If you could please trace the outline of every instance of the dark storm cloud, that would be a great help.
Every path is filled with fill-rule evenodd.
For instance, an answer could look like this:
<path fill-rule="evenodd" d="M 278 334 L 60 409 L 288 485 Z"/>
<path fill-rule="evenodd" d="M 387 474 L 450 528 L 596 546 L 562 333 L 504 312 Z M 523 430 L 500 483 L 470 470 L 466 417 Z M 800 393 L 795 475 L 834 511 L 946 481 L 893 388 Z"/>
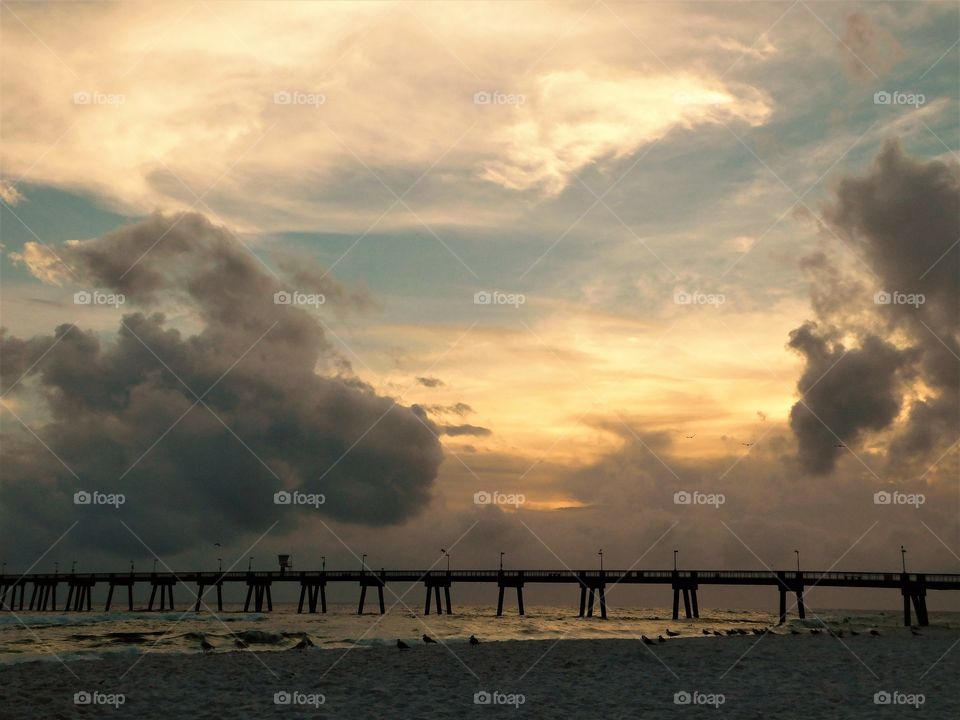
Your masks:
<path fill-rule="evenodd" d="M 125 313 L 114 337 L 107 340 L 68 324 L 59 326 L 52 336 L 2 337 L 2 385 L 5 390 L 27 373 L 11 394 L 26 422 L 49 449 L 10 418 L 4 425 L 2 531 L 7 548 L 28 533 L 42 549 L 78 517 L 84 517 L 72 537 L 82 545 L 113 549 L 120 538 L 131 539 L 118 518 L 152 541 L 157 552 L 178 551 L 202 539 L 211 542 L 265 528 L 278 519 L 288 528 L 316 513 L 349 522 L 378 525 L 401 522 L 426 505 L 442 454 L 433 424 L 352 377 L 329 372 L 344 366 L 329 346 L 315 315 L 328 307 L 364 305 L 366 295 L 348 292 L 329 277 L 305 268 L 279 282 L 225 230 L 194 214 L 175 216 L 155 216 L 102 237 L 62 248 L 61 256 L 90 286 L 126 294 Z M 74 507 L 71 496 L 80 489 L 125 493 L 127 501 L 120 511 Z M 284 488 L 324 494 L 327 501 L 317 509 L 274 505 L 273 494 Z M 156 308 L 162 302 L 198 318 L 203 328 L 190 336 L 173 327 Z M 319 308 L 275 303 L 274 293 L 286 289 L 325 294 L 327 303 Z"/>
<path fill-rule="evenodd" d="M 430 377 L 417 377 L 416 380 L 417 383 L 423 386 L 431 388 L 440 387 L 444 385 L 443 381 L 439 379 Z"/>
<path fill-rule="evenodd" d="M 444 425 L 439 428 L 443 434 L 451 436 L 488 436 L 492 434 L 491 430 L 484 427 L 467 424 L 459 425 Z"/>
<path fill-rule="evenodd" d="M 953 441 L 960 423 L 960 343 L 957 336 L 960 325 L 960 268 L 957 241 L 960 236 L 960 171 L 955 163 L 921 162 L 907 156 L 897 142 L 886 143 L 867 175 L 842 180 L 825 217 L 877 276 L 868 283 L 843 277 L 821 254 L 808 259 L 804 265 L 813 271 L 812 299 L 818 322 L 805 324 L 791 334 L 790 346 L 803 355 L 808 363 L 798 386 L 803 402 L 794 405 L 790 422 L 798 438 L 801 463 L 809 472 L 824 473 L 833 469 L 837 439 L 855 441 L 863 431 L 888 428 L 904 403 L 904 380 L 919 381 L 925 389 L 920 398 L 910 400 L 906 420 L 890 442 L 888 460 L 892 463 L 909 462 Z M 837 338 L 855 336 L 858 347 L 846 352 Z M 889 302 L 894 295 L 922 298 L 922 302 Z"/>

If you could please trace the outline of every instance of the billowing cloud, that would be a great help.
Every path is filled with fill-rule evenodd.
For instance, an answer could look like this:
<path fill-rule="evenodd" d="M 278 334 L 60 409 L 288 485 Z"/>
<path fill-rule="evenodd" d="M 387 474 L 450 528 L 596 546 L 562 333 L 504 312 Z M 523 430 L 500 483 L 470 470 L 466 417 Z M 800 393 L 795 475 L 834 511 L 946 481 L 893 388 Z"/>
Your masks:
<path fill-rule="evenodd" d="M 492 431 L 488 428 L 469 424 L 462 424 L 458 425 L 444 425 L 440 427 L 441 432 L 446 435 L 453 436 L 478 436 L 480 437 L 492 435 Z"/>
<path fill-rule="evenodd" d="M 224 229 L 194 215 L 156 215 L 93 240 L 71 243 L 60 250 L 65 265 L 93 291 L 124 297 L 116 312 L 124 314 L 114 337 L 103 338 L 67 323 L 48 335 L 2 338 L 2 383 L 10 412 L 4 424 L 3 543 L 11 543 L 29 525 L 31 539 L 41 547 L 62 532 L 75 515 L 72 494 L 82 489 L 126 494 L 121 518 L 133 529 L 164 540 L 158 551 L 173 551 L 221 532 L 240 535 L 279 519 L 287 529 L 315 513 L 344 521 L 372 525 L 395 523 L 415 515 L 427 502 L 442 456 L 435 425 L 356 379 L 331 348 L 314 314 L 328 307 L 277 301 L 287 283 L 275 278 Z M 74 540 L 89 546 L 108 547 L 124 529 L 109 515 L 93 513 L 74 531 Z M 330 305 L 353 305 L 355 295 L 318 271 L 314 286 L 297 289 L 305 296 L 325 294 Z M 273 494 L 282 489 L 324 494 L 327 501 L 317 509 L 277 507 Z M 201 329 L 189 335 L 172 325 L 162 310 L 181 313 L 179 326 L 194 324 Z M 11 416 L 13 411 L 31 427 L 28 432 Z"/>
<path fill-rule="evenodd" d="M 791 411 L 791 423 L 798 438 L 800 456 L 806 470 L 822 473 L 833 469 L 837 441 L 856 440 L 862 431 L 885 429 L 891 425 L 905 403 L 909 413 L 892 437 L 888 459 L 901 463 L 952 443 L 960 426 L 960 342 L 957 335 L 960 328 L 960 278 L 957 241 L 960 236 L 960 171 L 956 163 L 910 159 L 897 142 L 888 142 L 865 177 L 844 178 L 825 217 L 875 275 L 870 279 L 845 277 L 821 255 L 810 258 L 806 266 L 814 270 L 813 305 L 820 322 L 805 324 L 791 333 L 790 346 L 804 355 L 807 366 L 797 386 L 802 398 Z"/>

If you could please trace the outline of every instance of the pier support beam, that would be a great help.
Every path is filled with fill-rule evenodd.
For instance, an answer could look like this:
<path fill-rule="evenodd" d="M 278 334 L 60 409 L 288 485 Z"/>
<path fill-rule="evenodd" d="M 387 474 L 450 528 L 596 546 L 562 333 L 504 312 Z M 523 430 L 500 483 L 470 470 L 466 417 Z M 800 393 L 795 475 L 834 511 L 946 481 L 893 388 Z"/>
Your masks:
<path fill-rule="evenodd" d="M 498 599 L 497 616 L 500 617 L 503 613 L 503 601 L 505 588 L 510 587 L 515 587 L 517 591 L 517 596 L 518 610 L 520 617 L 525 615 L 523 596 L 523 588 L 524 584 L 523 571 L 519 571 L 516 576 L 507 576 L 502 572 L 498 574 Z"/>
<path fill-rule="evenodd" d="M 904 619 L 904 626 L 912 626 L 911 603 L 916 613 L 917 624 L 921 626 L 927 626 L 929 622 L 925 598 L 926 594 L 926 588 L 925 575 L 919 574 L 912 580 L 908 574 L 901 574 L 901 593 L 903 597 Z"/>
<path fill-rule="evenodd" d="M 365 603 L 367 587 L 376 587 L 378 592 L 379 610 L 381 615 L 385 614 L 384 590 L 385 582 L 385 576 L 379 575 L 362 576 L 360 581 L 361 587 L 361 592 L 358 607 L 358 615 L 362 615 Z"/>

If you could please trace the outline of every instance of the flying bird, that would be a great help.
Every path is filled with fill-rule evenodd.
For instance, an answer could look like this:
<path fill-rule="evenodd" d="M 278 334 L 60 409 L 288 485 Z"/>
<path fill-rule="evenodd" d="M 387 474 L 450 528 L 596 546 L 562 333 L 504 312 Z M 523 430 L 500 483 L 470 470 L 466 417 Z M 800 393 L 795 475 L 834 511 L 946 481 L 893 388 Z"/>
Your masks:
<path fill-rule="evenodd" d="M 752 446 L 755 443 L 751 442 L 749 443 L 741 442 L 741 445 L 748 447 Z"/>
<path fill-rule="evenodd" d="M 429 636 L 427 634 L 423 634 L 422 639 L 425 644 L 437 644 L 437 641 L 433 639 Z"/>
<path fill-rule="evenodd" d="M 411 647 L 410 646 L 401 640 L 398 639 L 396 645 L 398 649 L 408 649 Z"/>
<path fill-rule="evenodd" d="M 696 437 L 696 435 L 694 434 L 692 435 L 686 435 L 685 437 L 688 439 L 692 439 Z"/>

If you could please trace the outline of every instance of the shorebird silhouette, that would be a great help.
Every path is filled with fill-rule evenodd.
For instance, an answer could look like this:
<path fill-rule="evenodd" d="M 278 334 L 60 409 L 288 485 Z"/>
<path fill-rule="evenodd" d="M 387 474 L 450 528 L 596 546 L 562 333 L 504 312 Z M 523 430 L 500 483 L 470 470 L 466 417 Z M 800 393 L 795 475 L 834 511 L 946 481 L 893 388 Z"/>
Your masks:
<path fill-rule="evenodd" d="M 874 629 L 871 629 L 868 633 L 872 636 L 880 636 L 880 632 Z"/>
<path fill-rule="evenodd" d="M 215 647 L 205 639 L 207 638 L 202 638 L 200 645 L 203 651 L 206 652 L 212 651 Z"/>
<path fill-rule="evenodd" d="M 410 646 L 401 640 L 398 639 L 396 645 L 398 649 L 408 649 L 411 647 Z"/>
<path fill-rule="evenodd" d="M 645 645 L 654 645 L 655 643 L 651 639 L 644 635 L 641 635 L 641 639 Z"/>
<path fill-rule="evenodd" d="M 818 629 L 811 629 L 810 632 L 813 635 L 818 635 L 822 632 Z"/>
<path fill-rule="evenodd" d="M 675 631 L 673 631 L 668 628 L 666 631 L 667 636 L 671 637 L 675 637 L 680 635 L 680 633 Z"/>
<path fill-rule="evenodd" d="M 658 639 L 657 637 L 658 642 L 662 643 L 666 642 L 666 640 L 662 635 L 658 635 Z"/>
<path fill-rule="evenodd" d="M 859 636 L 860 634 L 859 632 L 852 630 L 849 631 L 851 636 Z"/>
<path fill-rule="evenodd" d="M 753 442 L 747 443 L 741 442 L 741 445 L 749 447 L 753 445 L 754 444 Z"/>
<path fill-rule="evenodd" d="M 471 645 L 479 645 L 480 641 L 474 636 L 476 635 L 471 635 L 469 639 L 470 646 Z"/>
<path fill-rule="evenodd" d="M 709 635 L 712 633 L 708 630 L 703 628 L 702 633 L 704 635 Z"/>
<path fill-rule="evenodd" d="M 427 634 L 423 634 L 422 639 L 425 644 L 437 644 L 437 641 L 433 639 L 429 636 Z"/>
<path fill-rule="evenodd" d="M 694 434 L 692 435 L 686 435 L 685 437 L 688 439 L 692 439 L 696 437 L 696 435 Z"/>
<path fill-rule="evenodd" d="M 713 631 L 713 635 L 722 637 L 723 635 L 724 634 L 719 631 L 715 630 Z"/>
<path fill-rule="evenodd" d="M 315 646 L 314 644 L 308 637 L 304 636 L 294 647 L 294 649 L 300 650 Z"/>
<path fill-rule="evenodd" d="M 911 628 L 911 631 L 912 635 L 917 636 L 921 636 L 921 633 L 916 630 L 917 629 Z"/>

